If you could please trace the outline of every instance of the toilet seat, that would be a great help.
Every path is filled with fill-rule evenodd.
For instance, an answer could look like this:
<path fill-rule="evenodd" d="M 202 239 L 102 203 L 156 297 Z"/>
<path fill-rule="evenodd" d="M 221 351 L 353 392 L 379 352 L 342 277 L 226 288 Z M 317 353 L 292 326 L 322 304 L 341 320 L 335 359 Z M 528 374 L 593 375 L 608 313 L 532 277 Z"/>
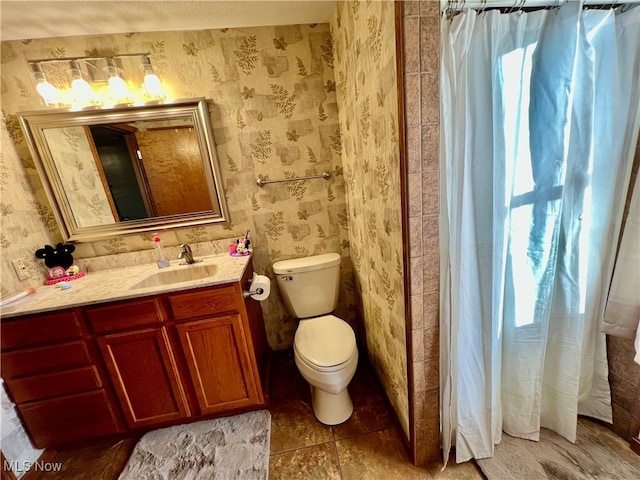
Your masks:
<path fill-rule="evenodd" d="M 320 374 L 329 374 L 343 370 L 348 368 L 355 359 L 357 362 L 358 354 L 357 349 L 354 349 L 353 353 L 348 360 L 340 364 L 328 367 L 321 367 L 311 362 L 298 353 L 298 357 L 300 361 L 304 363 L 308 368 Z"/>
<path fill-rule="evenodd" d="M 345 363 L 349 362 L 357 351 L 355 336 L 352 328 L 343 320 L 332 315 L 327 315 L 319 317 L 301 320 L 294 338 L 294 346 L 301 360 L 314 370 L 327 372 L 341 369 Z"/>

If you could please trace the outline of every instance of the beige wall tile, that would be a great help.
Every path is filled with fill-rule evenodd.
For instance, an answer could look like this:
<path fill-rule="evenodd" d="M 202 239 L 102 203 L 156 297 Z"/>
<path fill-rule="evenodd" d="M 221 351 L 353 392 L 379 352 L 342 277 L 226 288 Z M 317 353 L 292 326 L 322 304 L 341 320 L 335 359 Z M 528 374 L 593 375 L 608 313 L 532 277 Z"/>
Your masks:
<path fill-rule="evenodd" d="M 423 418 L 428 419 L 432 421 L 439 419 L 439 387 L 429 389 L 424 392 L 425 404 L 425 413 Z"/>
<path fill-rule="evenodd" d="M 439 262 L 440 258 L 438 254 L 432 254 L 423 256 L 423 292 L 436 292 L 439 288 Z"/>
<path fill-rule="evenodd" d="M 429 359 L 438 358 L 439 354 L 439 328 L 438 326 L 426 329 L 423 330 L 423 349 L 424 359 Z"/>
<path fill-rule="evenodd" d="M 404 70 L 405 74 L 410 73 L 417 73 L 420 68 L 420 24 L 421 20 L 417 17 L 409 17 L 404 19 L 403 49 L 404 61 Z"/>
<path fill-rule="evenodd" d="M 414 393 L 417 395 L 425 391 L 427 386 L 426 382 L 425 371 L 425 363 L 422 361 L 417 361 L 412 363 L 413 381 L 413 385 Z"/>
<path fill-rule="evenodd" d="M 428 292 L 423 295 L 423 324 L 424 328 L 428 328 L 433 327 L 438 325 L 439 313 L 439 292 Z"/>
<path fill-rule="evenodd" d="M 413 345 L 417 344 L 419 337 L 423 344 L 421 349 L 415 348 L 424 355 L 423 367 L 424 379 L 415 379 L 419 388 L 433 389 L 429 400 L 421 393 L 414 391 L 414 417 L 417 421 L 413 424 L 415 460 L 420 464 L 439 459 L 439 426 L 428 413 L 429 404 L 434 404 L 437 420 L 438 364 L 439 337 L 438 333 L 439 303 L 439 238 L 438 234 L 439 192 L 439 69 L 440 1 L 420 1 L 420 77 L 419 86 L 414 85 L 412 77 L 404 83 L 412 90 L 407 99 L 419 95 L 419 108 L 413 106 L 406 113 L 406 120 L 412 127 L 416 125 L 415 114 L 419 115 L 421 144 L 420 151 L 422 177 L 421 181 L 422 241 L 422 262 L 419 267 L 412 257 L 411 282 L 413 294 L 420 287 L 425 293 L 422 298 L 421 326 L 426 330 L 416 329 L 416 320 L 411 335 Z M 410 202 L 417 190 L 415 184 L 411 190 L 411 175 L 408 176 L 410 216 L 420 210 Z M 416 167 L 412 164 L 410 174 L 418 173 Z M 418 302 L 412 301 L 412 308 L 418 308 Z M 414 371 L 421 372 L 420 368 L 414 364 Z M 415 25 L 410 23 L 411 36 Z M 409 8 L 404 5 L 405 16 Z M 422 279 L 416 278 L 422 272 Z M 419 358 L 414 355 L 413 362 Z"/>
<path fill-rule="evenodd" d="M 409 216 L 412 217 L 421 216 L 423 207 L 423 179 L 421 173 L 417 173 L 413 174 L 409 174 L 408 178 L 409 210 Z"/>
<path fill-rule="evenodd" d="M 421 334 L 422 330 L 417 330 L 412 332 L 412 361 L 415 362 L 424 361 L 424 343 L 423 338 Z"/>
<path fill-rule="evenodd" d="M 420 91 L 420 74 L 409 74 L 405 76 L 405 86 L 404 90 L 405 100 L 405 121 L 407 126 L 412 126 L 419 125 L 421 121 L 420 106 L 421 108 Z"/>
<path fill-rule="evenodd" d="M 421 131 L 421 152 L 422 170 L 439 170 L 439 136 L 440 132 L 439 125 L 434 123 L 434 124 L 423 125 Z"/>
<path fill-rule="evenodd" d="M 418 126 L 413 126 L 406 129 L 406 147 L 407 167 L 408 173 L 420 173 L 422 166 L 421 149 L 424 144 L 422 128 Z"/>
<path fill-rule="evenodd" d="M 423 253 L 425 255 L 437 255 L 439 252 L 439 216 L 435 214 L 430 215 L 426 215 L 422 217 L 422 231 Z"/>
<path fill-rule="evenodd" d="M 439 46 L 440 18 L 437 14 L 420 17 L 420 72 L 426 72 L 433 73 L 437 75 L 439 70 L 439 54 L 440 44 Z"/>
<path fill-rule="evenodd" d="M 419 393 L 416 397 L 416 404 L 415 417 L 417 420 L 431 418 L 435 415 L 439 415 L 439 388 L 432 388 Z"/>
<path fill-rule="evenodd" d="M 425 215 L 434 214 L 438 214 L 439 210 L 439 172 L 435 170 L 431 170 L 422 173 L 422 213 Z"/>
<path fill-rule="evenodd" d="M 409 218 L 409 243 L 410 257 L 415 257 L 422 256 L 423 242 L 423 223 L 420 217 L 416 217 L 418 216 Z"/>
<path fill-rule="evenodd" d="M 431 124 L 439 122 L 439 77 L 437 73 L 420 73 L 421 84 L 420 88 L 422 93 L 421 100 L 421 120 L 422 124 Z"/>
<path fill-rule="evenodd" d="M 441 4 L 440 0 L 420 0 L 419 3 L 420 10 L 420 14 L 439 14 L 442 5 Z"/>
<path fill-rule="evenodd" d="M 419 0 L 403 0 L 401 3 L 403 7 L 403 16 L 413 15 L 417 15 L 420 13 L 420 9 Z"/>
<path fill-rule="evenodd" d="M 638 387 L 632 384 L 625 379 L 615 374 L 611 373 L 608 375 L 612 397 L 612 401 L 618 404 L 622 408 L 632 413 L 636 399 L 637 391 Z"/>
<path fill-rule="evenodd" d="M 411 285 L 410 292 L 411 296 L 419 294 L 423 292 L 423 261 L 422 257 L 416 257 L 410 259 L 411 279 Z"/>
<path fill-rule="evenodd" d="M 425 359 L 424 364 L 425 390 L 434 389 L 439 388 L 439 374 L 438 370 L 439 366 L 439 358 L 431 358 L 429 359 Z"/>
<path fill-rule="evenodd" d="M 427 403 L 425 395 L 426 392 L 415 393 L 414 398 L 414 421 L 419 420 L 424 418 L 425 412 L 427 407 Z"/>
<path fill-rule="evenodd" d="M 432 429 L 432 422 L 426 419 L 416 420 L 416 444 L 415 459 L 417 465 L 424 465 L 429 462 L 439 459 L 440 454 L 439 439 L 434 439 L 434 433 Z"/>
<path fill-rule="evenodd" d="M 423 303 L 423 295 L 421 294 L 411 295 L 411 328 L 414 330 L 423 329 L 423 314 L 424 310 Z"/>

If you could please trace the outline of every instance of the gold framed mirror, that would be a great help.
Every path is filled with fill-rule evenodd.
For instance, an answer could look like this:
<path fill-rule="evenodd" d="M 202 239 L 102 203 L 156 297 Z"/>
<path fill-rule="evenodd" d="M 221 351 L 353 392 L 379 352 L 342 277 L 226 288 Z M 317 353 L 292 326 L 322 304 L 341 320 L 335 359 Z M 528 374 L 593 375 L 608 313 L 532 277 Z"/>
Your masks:
<path fill-rule="evenodd" d="M 92 241 L 159 229 L 200 225 L 229 221 L 207 103 L 203 97 L 158 104 L 75 111 L 61 110 L 25 112 L 18 115 L 37 168 L 65 241 L 70 242 Z"/>

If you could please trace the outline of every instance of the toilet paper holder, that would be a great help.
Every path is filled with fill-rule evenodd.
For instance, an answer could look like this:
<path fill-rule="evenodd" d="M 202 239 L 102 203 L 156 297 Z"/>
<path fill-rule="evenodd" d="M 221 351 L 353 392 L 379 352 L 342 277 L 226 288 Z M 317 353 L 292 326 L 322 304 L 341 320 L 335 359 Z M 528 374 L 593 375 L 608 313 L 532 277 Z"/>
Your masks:
<path fill-rule="evenodd" d="M 246 298 L 256 294 L 259 295 L 265 292 L 263 288 L 258 288 L 254 291 L 250 291 L 244 290 L 242 294 L 243 294 L 243 298 Z"/>
<path fill-rule="evenodd" d="M 270 279 L 263 275 L 259 275 L 254 272 L 252 278 L 248 283 L 247 287 L 242 292 L 243 298 L 247 298 L 249 297 L 257 301 L 262 301 L 268 298 L 270 293 Z"/>

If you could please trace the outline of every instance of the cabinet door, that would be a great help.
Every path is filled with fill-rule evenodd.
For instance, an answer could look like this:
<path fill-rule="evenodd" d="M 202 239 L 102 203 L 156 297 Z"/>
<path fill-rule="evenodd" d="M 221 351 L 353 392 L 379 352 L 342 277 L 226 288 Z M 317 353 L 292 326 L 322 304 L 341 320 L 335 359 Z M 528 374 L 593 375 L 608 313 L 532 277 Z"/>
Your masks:
<path fill-rule="evenodd" d="M 175 361 L 170 348 L 167 334 L 165 328 L 152 328 L 143 330 L 109 335 L 97 339 L 129 427 L 149 426 L 187 417 L 189 412 L 184 392 L 180 383 Z"/>
<path fill-rule="evenodd" d="M 214 413 L 230 409 L 243 407 L 259 403 L 258 395 L 246 348 L 246 344 L 240 316 L 238 314 L 190 322 L 176 325 L 179 339 L 183 350 L 202 414 Z"/>

